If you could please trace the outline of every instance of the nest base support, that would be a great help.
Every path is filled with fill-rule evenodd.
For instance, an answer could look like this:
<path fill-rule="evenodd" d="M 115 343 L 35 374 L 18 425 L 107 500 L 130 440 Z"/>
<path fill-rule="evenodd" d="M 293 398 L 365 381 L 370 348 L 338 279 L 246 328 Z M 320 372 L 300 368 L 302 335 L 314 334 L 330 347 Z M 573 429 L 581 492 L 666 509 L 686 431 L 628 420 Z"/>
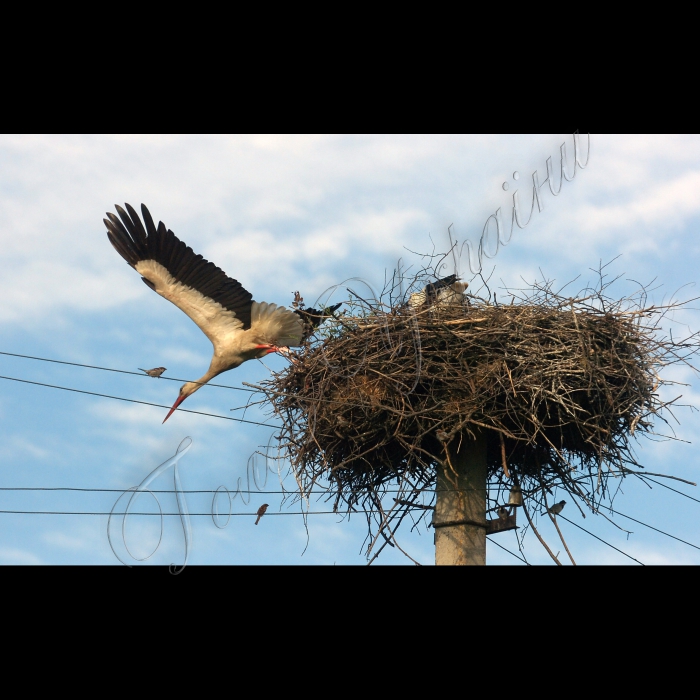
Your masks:
<path fill-rule="evenodd" d="M 475 440 L 466 434 L 455 438 L 449 446 L 449 460 L 443 460 L 445 464 L 438 468 L 436 508 L 434 517 L 435 531 L 436 565 L 486 565 L 486 486 L 487 482 L 486 437 L 481 433 Z"/>

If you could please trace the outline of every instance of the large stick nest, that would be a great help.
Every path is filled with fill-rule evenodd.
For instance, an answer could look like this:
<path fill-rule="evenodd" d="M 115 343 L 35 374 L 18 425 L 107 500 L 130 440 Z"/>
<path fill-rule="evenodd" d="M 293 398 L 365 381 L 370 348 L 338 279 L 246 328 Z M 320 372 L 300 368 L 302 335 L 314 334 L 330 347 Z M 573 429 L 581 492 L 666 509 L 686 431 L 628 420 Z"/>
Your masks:
<path fill-rule="evenodd" d="M 559 486 L 591 508 L 605 492 L 608 477 L 628 474 L 638 465 L 633 455 L 632 439 L 653 429 L 653 418 L 669 407 L 659 397 L 660 378 L 657 371 L 664 365 L 686 361 L 698 348 L 696 336 L 681 342 L 660 337 L 658 321 L 671 307 L 643 307 L 638 300 L 606 298 L 602 277 L 599 289 L 566 299 L 544 284 L 511 298 L 506 306 L 467 294 L 459 303 L 413 310 L 404 303 L 367 301 L 355 296 L 343 315 L 327 326 L 326 335 L 291 355 L 290 365 L 264 384 L 264 391 L 283 425 L 280 436 L 303 494 L 320 481 L 328 481 L 336 505 L 380 507 L 381 495 L 390 483 L 398 485 L 402 495 L 394 500 L 400 509 L 416 503 L 419 494 L 435 486 L 436 468 L 446 456 L 446 443 L 482 432 L 487 436 L 489 487 L 509 489 L 515 479 L 541 505 L 545 492 Z"/>

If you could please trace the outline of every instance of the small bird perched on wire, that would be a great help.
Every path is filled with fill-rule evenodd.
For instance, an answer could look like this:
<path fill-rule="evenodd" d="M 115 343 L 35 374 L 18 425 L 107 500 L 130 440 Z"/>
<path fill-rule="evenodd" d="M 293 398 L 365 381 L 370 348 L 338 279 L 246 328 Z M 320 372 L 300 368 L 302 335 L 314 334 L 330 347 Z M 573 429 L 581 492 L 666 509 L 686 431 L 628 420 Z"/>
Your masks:
<path fill-rule="evenodd" d="M 257 512 L 257 518 L 255 522 L 255 525 L 257 525 L 261 518 L 265 513 L 269 505 L 270 504 L 264 504 L 259 507 L 259 508 Z"/>
<path fill-rule="evenodd" d="M 553 515 L 556 515 L 560 513 L 563 509 L 567 501 L 563 500 L 560 502 L 555 504 L 548 509 L 548 512 Z"/>
<path fill-rule="evenodd" d="M 154 377 L 159 377 L 166 371 L 166 367 L 159 367 L 147 370 L 147 369 L 137 368 L 144 372 L 149 376 Z"/>
<path fill-rule="evenodd" d="M 459 302 L 468 286 L 468 283 L 459 282 L 458 275 L 450 275 L 427 285 L 419 292 L 409 295 L 408 304 L 412 309 L 418 309 L 424 306 L 436 305 L 441 306 Z"/>

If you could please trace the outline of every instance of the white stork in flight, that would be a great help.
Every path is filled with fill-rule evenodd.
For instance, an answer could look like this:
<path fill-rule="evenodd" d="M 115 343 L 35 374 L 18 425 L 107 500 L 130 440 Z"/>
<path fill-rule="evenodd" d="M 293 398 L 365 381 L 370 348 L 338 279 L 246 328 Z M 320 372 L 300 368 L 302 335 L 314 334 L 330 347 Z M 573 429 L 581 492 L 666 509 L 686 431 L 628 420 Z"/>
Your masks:
<path fill-rule="evenodd" d="M 258 358 L 278 350 L 280 346 L 300 346 L 304 333 L 304 325 L 299 315 L 275 304 L 252 301 L 252 295 L 237 281 L 227 276 L 222 270 L 195 253 L 160 222 L 157 229 L 146 206 L 141 205 L 145 228 L 136 212 L 129 204 L 125 204 L 127 211 L 115 204 L 119 218 L 110 212 L 104 220 L 109 240 L 120 255 L 142 276 L 142 280 L 152 289 L 177 306 L 195 322 L 213 344 L 214 352 L 209 369 L 199 380 L 185 383 L 180 389 L 178 397 L 163 422 L 164 423 L 183 401 L 207 382 L 221 373 L 239 366 L 245 361 Z"/>

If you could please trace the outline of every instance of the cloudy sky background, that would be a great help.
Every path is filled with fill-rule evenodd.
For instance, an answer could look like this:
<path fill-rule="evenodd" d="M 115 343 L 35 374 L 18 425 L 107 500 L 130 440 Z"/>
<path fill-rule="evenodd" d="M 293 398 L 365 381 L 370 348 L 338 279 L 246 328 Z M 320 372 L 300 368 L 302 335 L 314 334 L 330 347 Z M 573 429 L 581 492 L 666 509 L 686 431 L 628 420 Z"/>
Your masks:
<path fill-rule="evenodd" d="M 549 155 L 558 173 L 560 144 L 574 152 L 571 134 L 466 136 L 0 136 L 0 351 L 133 371 L 138 367 L 167 366 L 166 376 L 193 379 L 203 375 L 211 356 L 210 342 L 183 313 L 148 289 L 110 246 L 101 218 L 117 204 L 147 205 L 176 235 L 250 289 L 256 299 L 287 305 L 298 288 L 309 305 L 346 278 L 359 277 L 378 289 L 401 257 L 405 266 L 421 264 L 411 251 L 447 250 L 447 226 L 459 240 L 477 241 L 485 221 L 500 205 L 508 217 L 514 190 L 528 206 L 532 171 L 544 179 Z M 580 276 L 572 291 L 595 279 L 590 269 L 608 261 L 610 274 L 623 276 L 613 289 L 622 297 L 635 287 L 628 279 L 656 283 L 650 302 L 698 296 L 700 197 L 700 136 L 593 135 L 589 164 L 555 198 L 543 187 L 544 209 L 490 261 L 491 288 L 520 287 L 543 274 L 561 284 Z M 185 489 L 245 488 L 248 457 L 272 435 L 271 429 L 180 412 L 161 426 L 166 410 L 0 379 L 0 487 L 66 487 L 124 489 L 135 486 L 189 435 L 194 444 L 179 465 Z M 280 494 L 252 494 L 249 505 L 235 497 L 232 511 L 253 513 L 265 501 L 271 514 L 254 527 L 254 518 L 236 516 L 221 530 L 207 517 L 194 517 L 190 564 L 365 564 L 363 517 L 308 516 L 308 535 L 297 507 L 280 506 Z M 27 515 L 0 513 L 0 564 L 118 564 L 107 540 L 106 515 Z M 0 375 L 170 405 L 177 395 L 178 383 L 0 355 Z M 658 486 L 652 489 L 627 479 L 615 504 L 619 511 L 698 546 L 700 504 Z M 564 515 L 645 564 L 700 564 L 699 550 L 616 515 L 615 522 L 634 533 L 629 536 L 604 519 L 567 509 Z M 677 436 L 689 442 L 639 442 L 638 457 L 650 470 L 698 481 L 700 425 L 696 411 L 678 410 Z M 110 511 L 118 493 L 0 491 L 0 510 Z M 560 523 L 578 564 L 622 564 L 634 562 L 567 522 Z M 228 416 L 247 399 L 244 391 L 206 387 L 189 399 L 185 408 Z M 158 518 L 136 517 L 128 522 L 127 540 L 135 556 L 145 556 L 158 540 Z M 147 563 L 182 562 L 182 531 L 177 517 L 165 517 L 161 547 Z M 221 375 L 219 383 L 237 387 L 266 378 L 269 367 L 281 369 L 285 360 L 275 357 Z M 399 532 L 399 543 L 419 562 L 430 565 L 434 557 L 432 530 L 407 531 Z M 666 376 L 685 382 L 682 402 L 700 406 L 697 375 L 674 368 Z M 691 308 L 673 318 L 674 336 L 700 327 L 699 314 Z M 530 563 L 552 563 L 531 532 L 524 542 Z M 189 494 L 186 501 L 191 512 L 210 512 L 211 494 Z M 520 563 L 491 543 L 486 554 L 491 565 Z M 410 563 L 400 552 L 385 549 L 378 563 Z M 547 518 L 541 531 L 556 553 L 562 548 Z M 517 552 L 514 532 L 494 536 L 498 543 Z M 667 480 L 669 485 L 700 500 L 699 489 Z M 171 470 L 150 486 L 155 489 L 172 489 Z M 174 512 L 174 497 L 159 494 L 164 510 Z M 252 408 L 245 418 L 263 422 L 268 416 Z M 137 510 L 153 510 L 153 501 L 143 496 Z M 263 490 L 280 490 L 279 482 L 271 476 Z M 328 503 L 311 501 L 311 510 L 330 510 Z M 463 260 L 459 270 L 467 281 L 472 277 Z M 333 299 L 347 298 L 341 287 Z"/>

